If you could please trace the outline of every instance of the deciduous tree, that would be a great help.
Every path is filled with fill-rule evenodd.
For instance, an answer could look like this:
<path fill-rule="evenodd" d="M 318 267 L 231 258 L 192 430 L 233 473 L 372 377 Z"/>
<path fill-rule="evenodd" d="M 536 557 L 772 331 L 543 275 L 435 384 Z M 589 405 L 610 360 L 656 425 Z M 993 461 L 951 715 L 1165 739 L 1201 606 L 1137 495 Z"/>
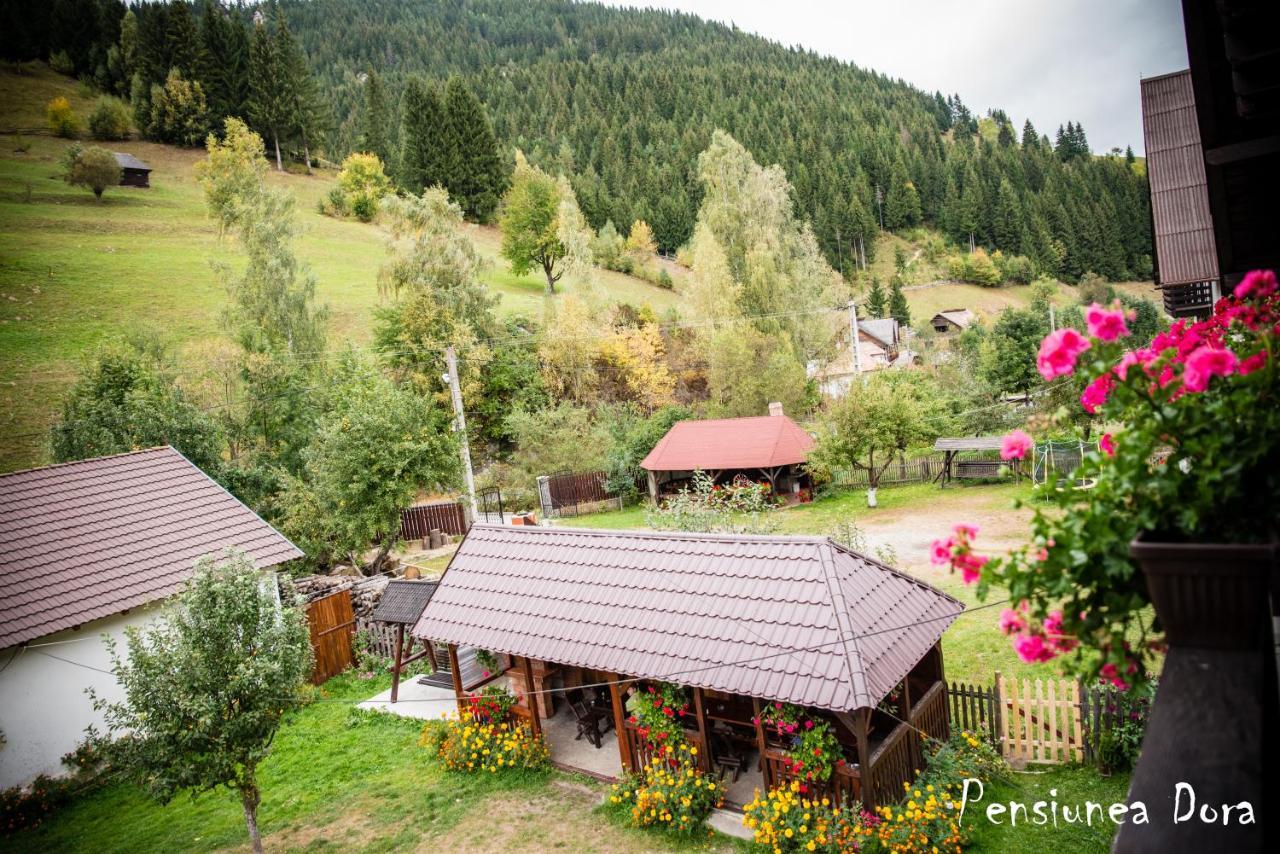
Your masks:
<path fill-rule="evenodd" d="M 258 571 L 249 556 L 230 551 L 219 559 L 203 557 L 172 607 L 147 626 L 127 629 L 123 655 L 114 640 L 108 640 L 114 674 L 125 695 L 120 703 L 94 697 L 94 707 L 103 711 L 112 735 L 118 737 L 105 748 L 114 770 L 125 773 L 163 804 L 187 790 L 196 795 L 224 787 L 239 795 L 253 851 L 263 851 L 257 819 L 261 796 L 257 767 L 267 755 L 285 714 L 301 705 L 304 680 L 310 671 L 311 655 L 305 618 L 293 602 L 279 605 L 274 573 Z"/>

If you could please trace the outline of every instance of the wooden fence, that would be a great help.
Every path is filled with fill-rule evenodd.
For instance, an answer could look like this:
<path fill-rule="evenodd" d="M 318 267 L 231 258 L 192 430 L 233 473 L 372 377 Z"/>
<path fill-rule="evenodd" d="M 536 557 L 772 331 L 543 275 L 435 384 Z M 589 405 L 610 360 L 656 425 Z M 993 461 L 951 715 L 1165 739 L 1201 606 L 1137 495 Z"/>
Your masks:
<path fill-rule="evenodd" d="M 467 532 L 468 526 L 464 505 L 459 502 L 438 502 L 412 506 L 401 511 L 400 539 L 409 540 L 426 538 L 432 529 L 437 529 L 449 535 L 460 536 Z"/>
<path fill-rule="evenodd" d="M 897 462 L 891 463 L 881 476 L 879 485 L 884 486 L 933 481 L 944 469 L 944 458 L 941 454 L 930 456 L 910 459 L 900 458 Z M 862 470 L 837 470 L 832 473 L 832 486 L 839 488 L 856 489 L 869 487 L 869 473 Z"/>
<path fill-rule="evenodd" d="M 355 620 L 352 608 L 351 592 L 349 588 L 309 602 L 306 607 L 306 616 L 314 658 L 314 667 L 311 682 L 319 684 L 351 667 L 354 663 L 352 636 L 355 629 Z"/>
<path fill-rule="evenodd" d="M 606 486 L 607 474 L 602 471 L 574 472 L 560 471 L 539 479 L 540 502 L 544 516 L 551 517 L 575 516 L 585 512 L 595 512 L 604 503 L 617 501 L 617 495 L 609 492 Z"/>
<path fill-rule="evenodd" d="M 1090 687 L 1068 680 L 1016 680 L 997 675 L 997 682 L 991 686 L 951 683 L 948 694 L 952 727 L 986 739 L 1009 760 L 1050 764 L 1074 761 L 1093 761 L 1103 732 L 1133 716 L 1144 718 L 1149 710 L 1149 699 L 1101 686 Z"/>

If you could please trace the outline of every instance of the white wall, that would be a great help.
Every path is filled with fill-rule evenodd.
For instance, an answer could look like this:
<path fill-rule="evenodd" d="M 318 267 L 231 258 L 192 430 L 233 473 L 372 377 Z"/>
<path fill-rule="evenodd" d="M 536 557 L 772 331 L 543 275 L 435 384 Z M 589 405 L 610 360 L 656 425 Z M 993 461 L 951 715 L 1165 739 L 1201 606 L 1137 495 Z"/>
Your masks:
<path fill-rule="evenodd" d="M 126 627 L 145 624 L 163 610 L 162 602 L 121 615 L 105 618 L 81 627 L 34 640 L 14 658 L 16 648 L 0 649 L 0 726 L 7 742 L 0 749 L 0 789 L 27 783 L 40 774 L 58 775 L 66 772 L 60 759 L 84 740 L 84 729 L 92 723 L 105 732 L 102 716 L 94 710 L 85 689 L 92 686 L 101 697 L 114 701 L 123 698 L 123 692 L 113 676 L 77 664 L 110 671 L 111 662 L 102 634 L 117 638 L 119 651 L 124 652 L 123 634 Z"/>

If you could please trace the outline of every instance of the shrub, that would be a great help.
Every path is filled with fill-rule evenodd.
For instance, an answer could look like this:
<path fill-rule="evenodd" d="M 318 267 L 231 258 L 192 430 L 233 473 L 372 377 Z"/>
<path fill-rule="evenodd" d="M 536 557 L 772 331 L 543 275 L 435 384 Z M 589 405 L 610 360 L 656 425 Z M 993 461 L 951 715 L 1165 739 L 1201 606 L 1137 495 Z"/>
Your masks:
<path fill-rule="evenodd" d="M 706 820 L 713 810 L 723 804 L 724 788 L 719 781 L 702 772 L 698 766 L 697 748 L 682 743 L 670 756 L 654 756 L 639 774 L 628 774 L 621 783 L 613 785 L 607 805 L 611 812 L 625 813 L 632 825 L 641 828 L 656 828 L 681 836 L 700 835 L 704 830 Z"/>
<path fill-rule="evenodd" d="M 202 144 L 209 129 L 208 110 L 205 95 L 199 82 L 185 80 L 177 69 L 172 69 L 169 73 L 163 86 L 153 85 L 150 91 L 150 109 L 147 132 L 151 138 L 164 142 L 188 147 Z"/>
<path fill-rule="evenodd" d="M 1111 303 L 1116 297 L 1116 293 L 1113 287 L 1102 277 L 1091 271 L 1083 274 L 1079 280 L 1077 288 L 1077 293 L 1080 304 L 1086 306 L 1096 302 L 1103 305 Z"/>
<path fill-rule="evenodd" d="M 73 62 L 65 50 L 58 50 L 50 55 L 49 60 L 50 68 L 56 73 L 68 76 L 72 76 L 76 70 Z"/>
<path fill-rule="evenodd" d="M 369 222 L 375 217 L 381 200 L 390 191 L 390 183 L 385 173 L 381 160 L 375 154 L 353 153 L 343 161 L 342 169 L 338 177 L 338 185 L 343 194 L 345 205 L 357 218 L 364 222 Z"/>
<path fill-rule="evenodd" d="M 532 770 L 544 768 L 549 763 L 549 752 L 542 738 L 534 735 L 528 723 L 521 721 L 482 721 L 468 708 L 455 717 L 446 716 L 442 723 L 431 722 L 424 727 L 418 743 L 443 761 L 448 770 L 463 773 L 487 772 L 493 774 L 519 769 Z"/>
<path fill-rule="evenodd" d="M 6 834 L 26 828 L 38 827 L 58 807 L 69 799 L 74 787 L 71 781 L 65 778 L 52 778 L 46 775 L 40 775 L 27 787 L 16 786 L 0 791 L 0 826 Z"/>
<path fill-rule="evenodd" d="M 339 218 L 350 215 L 345 194 L 340 186 L 334 186 L 321 199 L 318 206 L 319 212 L 323 215 Z"/>
<path fill-rule="evenodd" d="M 121 176 L 121 169 L 112 153 L 95 146 L 68 156 L 70 160 L 64 179 L 73 186 L 83 186 L 91 189 L 99 202 L 105 189 L 119 184 Z"/>
<path fill-rule="evenodd" d="M 988 287 L 995 286 L 1001 283 L 1001 274 L 992 260 L 982 248 L 977 248 L 972 253 L 952 257 L 948 263 L 949 274 L 952 279 Z"/>
<path fill-rule="evenodd" d="M 57 136 L 65 138 L 74 138 L 80 134 L 82 127 L 81 121 L 72 108 L 66 97 L 60 96 L 49 101 L 46 107 L 46 118 L 49 129 Z"/>
<path fill-rule="evenodd" d="M 104 96 L 99 98 L 89 119 L 89 127 L 93 138 L 100 140 L 120 140 L 128 138 L 131 128 L 130 110 L 124 102 L 112 96 Z"/>
<path fill-rule="evenodd" d="M 659 272 L 657 282 L 658 286 L 668 290 L 672 290 L 674 286 L 673 279 L 664 266 Z"/>
<path fill-rule="evenodd" d="M 753 843 L 766 850 L 776 852 L 819 852 L 823 854 L 845 854 L 859 849 L 859 841 L 865 827 L 876 824 L 874 817 L 862 816 L 856 811 L 835 806 L 826 798 L 810 798 L 801 792 L 799 781 L 773 788 L 744 807 L 743 825 L 753 831 Z"/>
<path fill-rule="evenodd" d="M 1019 284 L 1030 284 L 1035 277 L 1035 268 L 1033 262 L 1024 255 L 1014 255 L 1004 256 L 1000 255 L 997 265 L 1002 277 L 1003 281 Z"/>

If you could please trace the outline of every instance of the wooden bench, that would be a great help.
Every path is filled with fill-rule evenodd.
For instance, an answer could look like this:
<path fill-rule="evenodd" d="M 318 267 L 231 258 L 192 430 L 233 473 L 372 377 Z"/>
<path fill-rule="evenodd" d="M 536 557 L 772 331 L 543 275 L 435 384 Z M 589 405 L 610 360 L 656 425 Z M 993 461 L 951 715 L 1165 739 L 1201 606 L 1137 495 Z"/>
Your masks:
<path fill-rule="evenodd" d="M 968 460 L 964 461 L 956 461 L 954 477 L 959 478 L 995 478 L 1001 475 L 1000 469 L 1006 464 L 1000 461 L 990 460 Z"/>

